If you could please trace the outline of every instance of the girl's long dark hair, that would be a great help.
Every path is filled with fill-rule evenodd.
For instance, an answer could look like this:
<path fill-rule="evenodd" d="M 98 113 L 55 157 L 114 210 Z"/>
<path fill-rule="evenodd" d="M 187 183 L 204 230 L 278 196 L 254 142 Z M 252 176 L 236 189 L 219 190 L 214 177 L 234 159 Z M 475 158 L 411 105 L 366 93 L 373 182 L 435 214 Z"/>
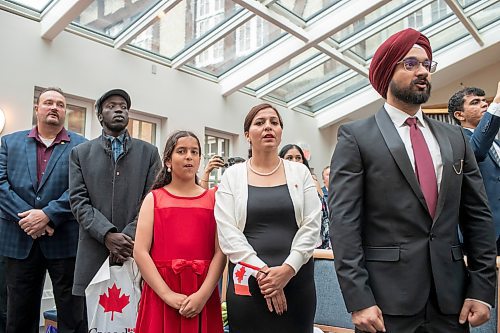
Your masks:
<path fill-rule="evenodd" d="M 197 136 L 193 132 L 189 131 L 177 131 L 172 134 L 167 140 L 164 151 L 162 161 L 163 164 L 161 169 L 157 175 L 154 183 L 151 190 L 154 190 L 163 187 L 171 183 L 172 179 L 172 173 L 167 171 L 166 162 L 171 159 L 174 149 L 179 139 L 185 137 L 193 137 L 197 142 L 200 154 L 201 154 L 201 147 L 200 142 Z M 195 181 L 198 185 L 198 178 L 199 177 L 195 176 Z"/>
<path fill-rule="evenodd" d="M 284 158 L 284 157 L 289 150 L 294 149 L 294 148 L 298 150 L 302 158 L 303 163 L 310 171 L 310 168 L 307 160 L 306 159 L 302 149 L 297 145 L 295 144 L 287 144 L 281 149 L 278 155 L 282 158 Z"/>

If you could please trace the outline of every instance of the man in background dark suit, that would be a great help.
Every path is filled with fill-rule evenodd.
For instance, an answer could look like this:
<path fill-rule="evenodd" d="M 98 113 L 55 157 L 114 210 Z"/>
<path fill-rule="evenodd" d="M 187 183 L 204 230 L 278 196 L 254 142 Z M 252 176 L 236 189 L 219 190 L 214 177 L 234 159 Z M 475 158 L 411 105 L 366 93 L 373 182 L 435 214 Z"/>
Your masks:
<path fill-rule="evenodd" d="M 495 250 L 492 219 L 480 173 L 468 141 L 459 127 L 432 120 L 423 114 L 420 106 L 428 100 L 431 88 L 430 78 L 436 67 L 428 39 L 418 31 L 406 29 L 392 36 L 379 47 L 372 60 L 369 73 L 372 85 L 386 100 L 385 106 L 372 117 L 339 127 L 338 142 L 332 158 L 329 202 L 332 223 L 331 232 L 335 256 L 335 265 L 344 299 L 357 331 L 403 333 L 412 332 L 469 332 L 469 325 L 479 325 L 488 320 L 491 306 L 495 300 Z M 463 232 L 468 258 L 468 267 L 466 268 L 457 232 L 459 223 Z"/>
<path fill-rule="evenodd" d="M 497 249 L 497 253 L 500 253 L 500 141 L 496 138 L 499 132 L 500 126 L 500 83 L 499 81 L 496 95 L 489 107 L 485 97 L 485 93 L 482 89 L 473 87 L 463 89 L 457 92 L 449 99 L 448 110 L 451 116 L 464 128 L 464 132 L 468 137 L 480 169 L 494 220 Z"/>
<path fill-rule="evenodd" d="M 47 88 L 41 93 L 35 106 L 37 125 L 30 130 L 16 132 L 2 137 L 0 151 L 0 254 L 6 258 L 7 312 L 7 333 L 38 333 L 40 308 L 46 270 L 52 281 L 57 311 L 58 331 L 62 333 L 75 332 L 84 332 L 83 321 L 83 298 L 72 296 L 71 290 L 73 279 L 78 238 L 78 225 L 70 209 L 68 189 L 69 171 L 69 155 L 72 148 L 85 141 L 83 137 L 64 128 L 66 109 L 66 102 L 61 90 L 57 88 Z"/>

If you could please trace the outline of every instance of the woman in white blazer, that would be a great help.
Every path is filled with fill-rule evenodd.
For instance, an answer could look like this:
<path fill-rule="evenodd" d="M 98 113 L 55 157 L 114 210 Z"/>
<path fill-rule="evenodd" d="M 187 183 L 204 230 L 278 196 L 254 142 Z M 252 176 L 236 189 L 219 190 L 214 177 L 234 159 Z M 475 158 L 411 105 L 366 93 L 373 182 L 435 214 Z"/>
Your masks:
<path fill-rule="evenodd" d="M 245 163 L 235 165 L 227 169 L 223 176 L 216 195 L 215 215 L 217 222 L 220 247 L 230 260 L 229 271 L 231 277 L 227 294 L 229 327 L 232 332 L 286 332 L 312 333 L 316 302 L 312 254 L 319 238 L 321 218 L 321 207 L 313 180 L 309 171 L 304 165 L 284 160 L 278 156 L 278 147 L 281 141 L 283 122 L 277 110 L 269 104 L 263 103 L 251 109 L 244 121 L 244 134 L 251 146 L 252 157 Z M 257 277 L 248 279 L 249 296 L 241 296 L 241 285 L 246 286 L 245 270 L 249 272 L 249 267 L 255 267 Z"/>

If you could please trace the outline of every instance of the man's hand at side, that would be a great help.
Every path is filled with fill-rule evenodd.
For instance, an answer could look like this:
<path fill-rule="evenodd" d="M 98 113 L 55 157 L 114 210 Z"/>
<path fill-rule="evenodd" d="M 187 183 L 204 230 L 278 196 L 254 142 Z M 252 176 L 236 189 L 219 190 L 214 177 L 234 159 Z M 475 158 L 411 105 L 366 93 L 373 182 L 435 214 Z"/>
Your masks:
<path fill-rule="evenodd" d="M 374 305 L 374 306 L 369 307 L 352 313 L 352 321 L 356 328 L 362 331 L 367 332 L 373 333 L 380 332 L 386 332 L 385 328 L 382 312 L 378 306 Z"/>
<path fill-rule="evenodd" d="M 132 256 L 133 251 L 134 241 L 127 235 L 123 233 L 118 233 L 108 232 L 105 237 L 105 245 L 108 249 L 110 251 L 111 263 L 123 263 L 127 258 Z"/>
<path fill-rule="evenodd" d="M 490 316 L 490 309 L 484 304 L 480 302 L 473 300 L 468 299 L 464 301 L 464 302 L 459 318 L 459 323 L 464 324 L 467 320 L 470 325 L 474 327 L 482 324 L 489 320 Z"/>

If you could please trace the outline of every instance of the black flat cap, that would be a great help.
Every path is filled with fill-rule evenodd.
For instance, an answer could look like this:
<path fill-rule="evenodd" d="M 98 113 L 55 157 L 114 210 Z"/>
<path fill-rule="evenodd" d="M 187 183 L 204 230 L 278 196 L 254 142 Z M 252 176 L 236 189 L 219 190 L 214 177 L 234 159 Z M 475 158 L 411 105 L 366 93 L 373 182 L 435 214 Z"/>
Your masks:
<path fill-rule="evenodd" d="M 95 104 L 96 111 L 99 115 L 102 111 L 102 103 L 108 98 L 112 96 L 120 96 L 124 98 L 127 104 L 127 107 L 130 111 L 131 104 L 131 100 L 129 94 L 125 91 L 121 89 L 112 89 L 104 94 L 97 100 Z"/>

